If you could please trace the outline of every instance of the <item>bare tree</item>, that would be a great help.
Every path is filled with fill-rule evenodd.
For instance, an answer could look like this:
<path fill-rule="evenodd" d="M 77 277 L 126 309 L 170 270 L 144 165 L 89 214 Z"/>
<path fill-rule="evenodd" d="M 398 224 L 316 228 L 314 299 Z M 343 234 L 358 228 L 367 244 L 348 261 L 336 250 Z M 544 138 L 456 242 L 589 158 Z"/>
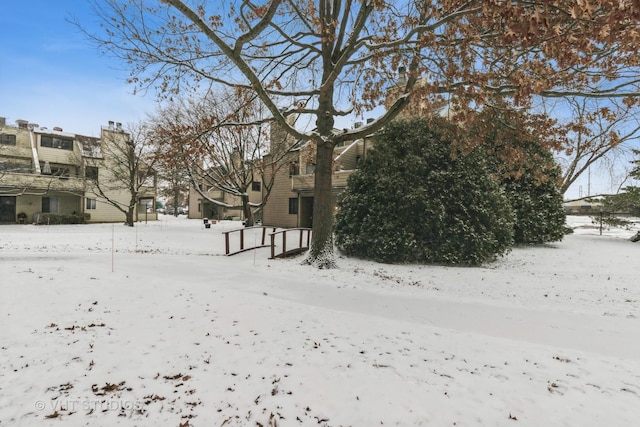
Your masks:
<path fill-rule="evenodd" d="M 313 241 L 306 261 L 319 267 L 334 266 L 331 198 L 333 149 L 338 143 L 365 137 L 395 118 L 413 97 L 448 99 L 454 117 L 464 119 L 465 113 L 499 95 L 519 107 L 528 107 L 532 96 L 560 97 L 570 95 L 638 97 L 637 25 L 640 13 L 634 2 L 597 0 L 581 2 L 559 0 L 546 2 L 483 0 L 406 1 L 368 0 L 242 0 L 206 3 L 195 0 L 105 0 L 92 3 L 103 28 L 99 33 L 86 31 L 98 47 L 122 59 L 131 69 L 130 81 L 140 89 L 155 89 L 162 98 L 202 85 L 220 85 L 252 91 L 265 105 L 275 122 L 296 139 L 310 140 L 316 147 Z M 335 118 L 381 105 L 391 85 L 397 88 L 382 115 L 365 126 L 348 130 L 334 130 Z M 305 132 L 286 121 L 294 113 L 313 117 L 316 127 Z"/>
<path fill-rule="evenodd" d="M 158 192 L 168 200 L 167 205 L 170 206 L 174 216 L 178 216 L 181 203 L 185 198 L 189 191 L 190 179 L 189 175 L 187 157 L 180 147 L 175 147 L 176 139 L 171 130 L 176 128 L 176 119 L 171 115 L 172 110 L 168 108 L 158 111 L 156 117 L 151 117 L 148 124 L 151 130 L 156 159 L 155 168 L 158 180 Z"/>
<path fill-rule="evenodd" d="M 159 181 L 159 194 L 165 197 L 168 201 L 167 205 L 170 206 L 174 216 L 180 215 L 180 207 L 188 194 L 190 181 L 188 171 L 184 165 L 176 159 L 160 158 L 156 164 L 156 170 Z"/>
<path fill-rule="evenodd" d="M 560 121 L 558 139 L 560 143 L 556 148 L 559 160 L 563 168 L 561 190 L 564 194 L 584 173 L 590 173 L 590 168 L 595 167 L 610 169 L 611 174 L 614 165 L 619 163 L 620 157 L 627 157 L 630 153 L 632 143 L 640 138 L 640 117 L 635 109 L 615 100 L 605 100 L 570 97 L 562 101 L 560 106 L 555 106 L 555 110 L 561 109 L 568 113 L 568 117 Z"/>
<path fill-rule="evenodd" d="M 158 140 L 164 141 L 163 162 L 179 162 L 185 169 L 192 187 L 206 200 L 215 205 L 230 208 L 241 207 L 246 226 L 254 225 L 254 214 L 260 211 L 268 199 L 277 171 L 285 164 L 282 160 L 288 150 L 269 149 L 264 106 L 254 97 L 248 96 L 245 90 L 226 90 L 199 98 L 181 99 L 162 109 L 154 120 L 155 132 Z M 261 198 L 260 202 L 252 202 L 249 197 L 249 189 L 256 182 L 260 183 Z M 237 203 L 221 201 L 211 196 L 211 189 L 230 195 Z"/>
<path fill-rule="evenodd" d="M 112 129 L 103 129 L 101 145 L 101 158 L 91 157 L 86 159 L 85 168 L 95 168 L 93 173 L 87 173 L 88 191 L 96 195 L 101 201 L 109 204 L 123 213 L 125 217 L 125 225 L 134 226 L 135 219 L 135 210 L 141 196 L 148 195 L 146 190 L 150 187 L 155 188 L 155 177 L 154 165 L 156 161 L 156 155 L 150 149 L 152 145 L 149 140 L 148 128 L 143 124 L 130 124 L 126 131 L 118 128 Z"/>

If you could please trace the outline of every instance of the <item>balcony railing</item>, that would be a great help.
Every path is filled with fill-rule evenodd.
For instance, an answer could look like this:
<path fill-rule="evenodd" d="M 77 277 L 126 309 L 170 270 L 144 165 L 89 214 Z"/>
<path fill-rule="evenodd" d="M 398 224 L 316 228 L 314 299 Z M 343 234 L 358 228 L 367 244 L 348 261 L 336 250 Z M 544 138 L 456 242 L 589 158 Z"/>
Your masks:
<path fill-rule="evenodd" d="M 310 174 L 306 175 L 292 175 L 292 190 L 295 191 L 306 190 L 310 190 L 314 188 L 314 174 Z M 347 184 L 347 180 L 350 175 L 355 171 L 353 170 L 335 171 L 332 176 L 332 188 L 345 188 Z"/>
<path fill-rule="evenodd" d="M 30 174 L 24 173 L 0 173 L 0 186 L 5 187 L 10 187 L 18 189 L 31 189 L 44 190 L 67 191 L 84 191 L 85 186 L 83 178 L 72 177 Z"/>
<path fill-rule="evenodd" d="M 138 193 L 138 197 L 142 198 L 149 197 L 155 197 L 157 192 L 155 186 L 143 186 L 139 189 Z"/>

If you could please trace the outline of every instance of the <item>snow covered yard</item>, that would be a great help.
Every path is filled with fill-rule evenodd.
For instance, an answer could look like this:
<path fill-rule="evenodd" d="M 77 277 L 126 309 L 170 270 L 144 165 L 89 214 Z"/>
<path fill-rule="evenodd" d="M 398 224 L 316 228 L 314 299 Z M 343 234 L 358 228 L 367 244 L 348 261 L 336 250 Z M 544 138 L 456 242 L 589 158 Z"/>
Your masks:
<path fill-rule="evenodd" d="M 479 268 L 379 264 L 340 257 L 337 270 L 317 270 L 299 265 L 299 259 L 268 260 L 269 248 L 225 258 L 223 232 L 238 223 L 223 222 L 206 229 L 200 220 L 168 217 L 129 229 L 121 225 L 45 226 L 0 226 L 0 426 L 414 426 L 637 426 L 640 419 L 640 245 L 626 240 L 635 230 L 605 230 L 603 235 L 582 218 L 569 217 L 570 224 L 580 226 L 561 243 L 536 247 L 519 247 L 495 263 Z"/>

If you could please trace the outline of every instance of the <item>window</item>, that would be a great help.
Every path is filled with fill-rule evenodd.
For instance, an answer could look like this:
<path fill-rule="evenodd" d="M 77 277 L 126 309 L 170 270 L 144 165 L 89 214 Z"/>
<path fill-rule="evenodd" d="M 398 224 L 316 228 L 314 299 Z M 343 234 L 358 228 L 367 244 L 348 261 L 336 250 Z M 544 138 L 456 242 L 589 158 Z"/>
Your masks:
<path fill-rule="evenodd" d="M 96 209 L 96 199 L 94 199 L 86 198 L 86 208 L 87 210 Z"/>
<path fill-rule="evenodd" d="M 153 212 L 154 200 L 153 198 L 140 198 L 138 203 L 139 205 L 140 212 L 144 211 L 148 213 Z"/>
<path fill-rule="evenodd" d="M 16 145 L 16 135 L 8 134 L 0 134 L 0 144 L 5 145 Z"/>
<path fill-rule="evenodd" d="M 296 198 L 290 198 L 289 201 L 289 214 L 297 214 L 298 212 L 298 199 Z"/>
<path fill-rule="evenodd" d="M 43 197 L 42 200 L 42 212 L 45 213 L 58 213 L 58 198 L 54 197 Z"/>
<path fill-rule="evenodd" d="M 314 173 L 316 166 L 315 164 L 307 164 L 306 169 L 306 174 L 309 175 Z"/>
<path fill-rule="evenodd" d="M 43 147 L 54 148 L 68 150 L 73 150 L 73 139 L 62 138 L 44 135 L 42 135 L 40 144 L 42 148 Z"/>
<path fill-rule="evenodd" d="M 261 191 L 261 182 L 253 181 L 251 186 L 251 190 L 257 192 Z"/>
<path fill-rule="evenodd" d="M 86 166 L 85 169 L 85 176 L 87 179 L 98 180 L 98 167 L 92 166 Z"/>
<path fill-rule="evenodd" d="M 289 175 L 291 176 L 295 175 L 299 175 L 299 167 L 298 162 L 293 162 L 289 164 Z"/>

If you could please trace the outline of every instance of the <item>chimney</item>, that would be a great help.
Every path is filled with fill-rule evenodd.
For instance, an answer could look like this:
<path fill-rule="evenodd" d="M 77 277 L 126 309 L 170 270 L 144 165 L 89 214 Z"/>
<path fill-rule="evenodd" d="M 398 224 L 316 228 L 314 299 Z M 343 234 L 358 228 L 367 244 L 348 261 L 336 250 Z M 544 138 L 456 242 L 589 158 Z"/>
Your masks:
<path fill-rule="evenodd" d="M 0 117 L 0 126 L 6 126 L 6 118 L 4 117 Z"/>
<path fill-rule="evenodd" d="M 17 122 L 18 128 L 23 129 L 27 129 L 28 123 L 28 121 L 26 120 L 19 119 L 15 121 Z"/>
<path fill-rule="evenodd" d="M 122 124 L 121 122 L 117 122 L 116 125 L 116 130 L 118 131 L 122 131 Z"/>
<path fill-rule="evenodd" d="M 108 128 L 109 130 L 113 130 L 114 128 L 114 121 L 109 121 L 108 124 Z"/>
<path fill-rule="evenodd" d="M 355 122 L 354 125 L 354 129 L 360 128 L 363 124 L 362 122 Z"/>
<path fill-rule="evenodd" d="M 270 125 L 269 142 L 270 145 L 269 150 L 270 154 L 281 155 L 286 151 L 291 148 L 294 142 L 294 138 L 291 135 L 287 133 L 285 129 L 274 121 L 272 121 Z M 291 126 L 295 125 L 296 114 L 292 114 L 286 117 L 287 123 Z M 280 112 L 285 111 L 285 109 L 281 109 Z"/>

